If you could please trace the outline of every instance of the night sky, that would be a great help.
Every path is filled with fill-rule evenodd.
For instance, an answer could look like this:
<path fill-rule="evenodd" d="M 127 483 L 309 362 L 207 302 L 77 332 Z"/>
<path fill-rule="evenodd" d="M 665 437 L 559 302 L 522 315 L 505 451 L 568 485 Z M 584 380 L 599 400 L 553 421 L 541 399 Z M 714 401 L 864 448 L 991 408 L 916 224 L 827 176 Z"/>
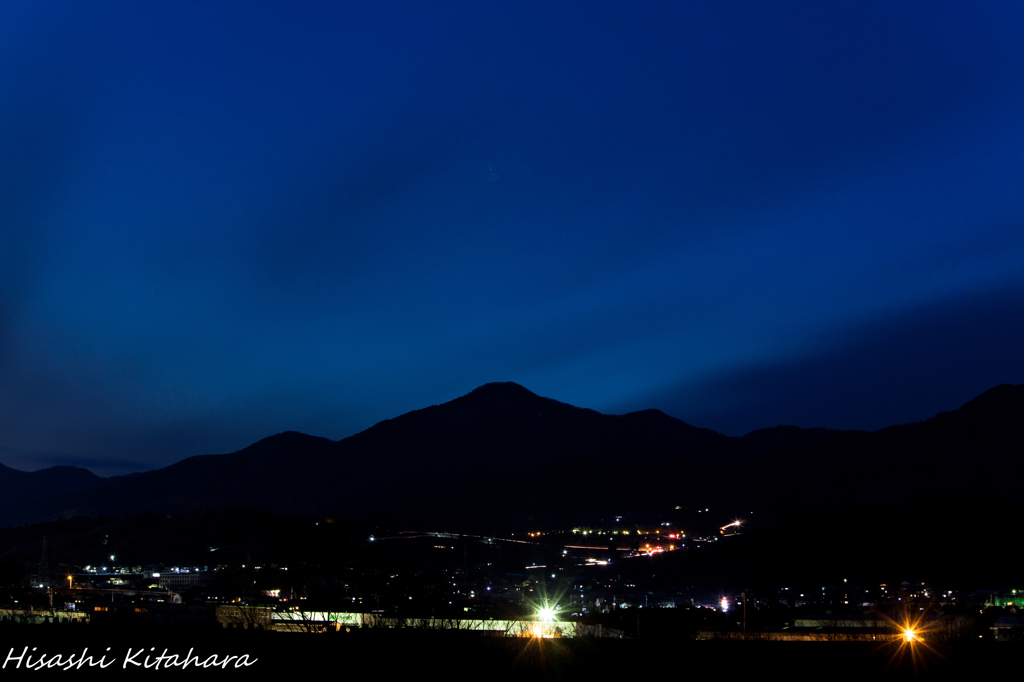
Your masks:
<path fill-rule="evenodd" d="M 924 419 L 1000 383 L 1024 383 L 1024 3 L 708 2 L 64 2 L 6 0 L 0 8 L 0 462 L 25 470 L 70 463 L 107 475 L 154 468 L 197 454 L 229 452 L 286 429 L 339 439 L 407 411 L 451 400 L 489 381 L 514 381 L 541 395 L 612 414 L 656 407 L 687 422 L 733 435 L 776 424 L 868 429 Z"/>

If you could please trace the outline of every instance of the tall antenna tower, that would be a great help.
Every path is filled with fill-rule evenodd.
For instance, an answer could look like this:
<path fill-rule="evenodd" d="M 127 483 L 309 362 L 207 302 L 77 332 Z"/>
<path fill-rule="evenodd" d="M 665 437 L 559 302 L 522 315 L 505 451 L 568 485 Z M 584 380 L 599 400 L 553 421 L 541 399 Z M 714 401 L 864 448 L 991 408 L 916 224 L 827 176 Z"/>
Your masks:
<path fill-rule="evenodd" d="M 40 584 L 49 584 L 50 573 L 48 559 L 48 536 L 44 535 L 43 537 L 41 555 L 37 577 Z"/>

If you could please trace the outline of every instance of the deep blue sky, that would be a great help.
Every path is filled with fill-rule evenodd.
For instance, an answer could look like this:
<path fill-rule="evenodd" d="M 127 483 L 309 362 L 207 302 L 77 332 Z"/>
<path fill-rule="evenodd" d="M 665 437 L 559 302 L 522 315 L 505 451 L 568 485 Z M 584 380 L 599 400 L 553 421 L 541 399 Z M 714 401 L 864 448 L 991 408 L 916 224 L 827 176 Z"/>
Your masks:
<path fill-rule="evenodd" d="M 75 463 L 105 475 L 166 465 L 190 455 L 233 451 L 284 429 L 339 439 L 404 412 L 455 398 L 488 381 L 517 381 L 541 395 L 615 414 L 654 406 L 693 424 L 735 435 L 777 424 L 872 429 L 953 409 L 994 384 L 1024 381 L 1024 3 L 706 2 L 51 2 L 29 0 L 0 7 L 0 462 L 23 469 Z"/>

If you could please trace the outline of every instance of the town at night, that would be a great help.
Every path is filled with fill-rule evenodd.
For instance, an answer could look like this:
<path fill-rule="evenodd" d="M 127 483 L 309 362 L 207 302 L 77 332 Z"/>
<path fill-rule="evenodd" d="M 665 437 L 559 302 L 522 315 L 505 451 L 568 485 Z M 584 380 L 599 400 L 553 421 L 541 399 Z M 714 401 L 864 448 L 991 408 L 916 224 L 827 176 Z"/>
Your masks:
<path fill-rule="evenodd" d="M 1018 2 L 748 1 L 436 2 L 10 0 L 0 7 L 0 675 L 140 673 L 471 679 L 612 679 L 651 675 L 716 679 L 979 679 L 1017 674 L 1024 651 L 1024 191 L 1024 5 Z"/>

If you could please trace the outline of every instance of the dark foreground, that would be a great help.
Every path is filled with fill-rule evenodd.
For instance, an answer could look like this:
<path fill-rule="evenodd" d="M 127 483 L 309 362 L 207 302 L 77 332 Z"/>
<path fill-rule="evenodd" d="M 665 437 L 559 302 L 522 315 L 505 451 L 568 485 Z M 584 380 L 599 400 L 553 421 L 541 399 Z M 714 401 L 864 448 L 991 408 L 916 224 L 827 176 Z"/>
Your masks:
<path fill-rule="evenodd" d="M 934 648 L 917 643 L 914 648 L 860 643 L 589 639 L 543 640 L 485 637 L 457 631 L 359 631 L 324 634 L 308 634 L 210 629 L 96 629 L 89 627 L 34 625 L 5 626 L 0 633 L 0 674 L 6 678 L 52 672 L 66 679 L 78 675 L 141 675 L 261 677 L 265 675 L 373 679 L 395 679 L 401 676 L 441 675 L 446 680 L 543 679 L 629 679 L 651 675 L 705 676 L 714 680 L 782 678 L 790 680 L 813 679 L 977 679 L 1020 672 L 1024 648 L 1020 644 L 979 641 Z"/>

